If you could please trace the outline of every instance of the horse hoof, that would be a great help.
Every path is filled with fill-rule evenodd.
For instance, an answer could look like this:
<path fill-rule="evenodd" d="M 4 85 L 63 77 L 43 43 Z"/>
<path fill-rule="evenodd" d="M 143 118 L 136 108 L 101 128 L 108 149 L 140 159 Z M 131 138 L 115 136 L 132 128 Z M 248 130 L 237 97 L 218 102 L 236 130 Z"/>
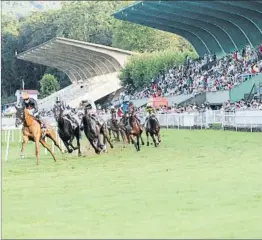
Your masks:
<path fill-rule="evenodd" d="M 71 149 L 67 152 L 72 153 L 74 151 Z"/>
<path fill-rule="evenodd" d="M 82 155 L 82 153 L 80 153 L 79 152 L 78 157 L 81 157 Z"/>
<path fill-rule="evenodd" d="M 142 145 L 145 145 L 144 141 L 143 143 L 142 141 Z"/>
<path fill-rule="evenodd" d="M 20 158 L 23 159 L 26 157 L 24 155 L 20 155 Z"/>
<path fill-rule="evenodd" d="M 147 146 L 149 146 L 149 142 L 147 142 Z"/>
<path fill-rule="evenodd" d="M 114 146 L 112 145 L 109 147 L 114 148 Z"/>
<path fill-rule="evenodd" d="M 100 154 L 100 151 L 99 150 L 95 150 L 95 152 L 96 154 Z"/>

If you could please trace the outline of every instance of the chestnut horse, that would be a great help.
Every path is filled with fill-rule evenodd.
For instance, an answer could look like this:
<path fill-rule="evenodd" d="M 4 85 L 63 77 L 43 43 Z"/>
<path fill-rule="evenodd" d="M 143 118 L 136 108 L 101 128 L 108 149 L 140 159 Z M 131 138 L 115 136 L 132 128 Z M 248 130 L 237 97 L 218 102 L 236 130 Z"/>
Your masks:
<path fill-rule="evenodd" d="M 45 139 L 41 139 L 42 132 L 40 124 L 34 117 L 30 115 L 28 109 L 24 108 L 25 109 L 16 107 L 17 112 L 16 113 L 16 126 L 18 126 L 20 122 L 20 120 L 23 124 L 22 132 L 23 134 L 22 146 L 21 153 L 21 157 L 24 157 L 24 148 L 29 139 L 30 140 L 34 142 L 35 142 L 35 152 L 37 160 L 37 166 L 39 163 L 39 142 L 49 151 L 55 162 L 56 160 L 55 156 L 50 147 L 46 142 Z M 47 130 L 45 136 L 46 136 L 51 139 L 54 143 L 59 149 L 62 153 L 62 150 L 58 142 L 57 142 L 55 134 L 51 128 L 51 127 L 47 126 Z"/>

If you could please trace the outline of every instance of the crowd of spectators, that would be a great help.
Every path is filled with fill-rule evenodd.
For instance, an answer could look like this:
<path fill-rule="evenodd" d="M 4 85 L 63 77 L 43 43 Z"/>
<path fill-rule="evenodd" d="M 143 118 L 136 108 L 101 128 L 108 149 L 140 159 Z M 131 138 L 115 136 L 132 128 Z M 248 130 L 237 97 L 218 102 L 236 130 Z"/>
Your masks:
<path fill-rule="evenodd" d="M 201 58 L 194 60 L 187 56 L 184 65 L 180 65 L 179 67 L 173 67 L 166 71 L 162 71 L 152 80 L 150 85 L 141 90 L 131 92 L 132 96 L 132 99 L 139 99 L 151 97 L 152 95 L 159 96 L 171 96 L 183 94 L 191 94 L 195 95 L 204 92 L 211 92 L 223 90 L 228 90 L 246 80 L 250 76 L 262 72 L 262 43 L 257 49 L 247 46 L 241 51 L 236 51 L 229 53 L 218 61 L 216 55 L 206 54 Z"/>

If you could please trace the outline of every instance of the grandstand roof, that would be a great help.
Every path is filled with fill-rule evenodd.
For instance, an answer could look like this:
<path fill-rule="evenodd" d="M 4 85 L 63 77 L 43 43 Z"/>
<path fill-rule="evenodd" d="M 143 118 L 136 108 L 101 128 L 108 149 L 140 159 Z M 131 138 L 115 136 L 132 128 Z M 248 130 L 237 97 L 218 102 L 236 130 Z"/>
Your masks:
<path fill-rule="evenodd" d="M 89 43 L 65 38 L 56 37 L 44 43 L 30 49 L 17 55 L 18 59 L 44 65 L 58 69 L 66 73 L 72 82 L 84 81 L 95 76 L 105 75 L 109 73 L 118 72 L 122 68 L 126 61 L 128 56 L 135 54 L 132 52 L 96 44 Z"/>
<path fill-rule="evenodd" d="M 248 0 L 250 1 L 194 1 L 140 1 L 118 11 L 112 15 L 118 19 L 131 22 L 180 35 L 189 41 L 193 46 L 199 55 L 202 56 L 206 53 L 215 53 L 220 57 L 231 51 L 237 49 L 241 49 L 247 45 L 256 46 L 262 42 L 262 2 Z"/>

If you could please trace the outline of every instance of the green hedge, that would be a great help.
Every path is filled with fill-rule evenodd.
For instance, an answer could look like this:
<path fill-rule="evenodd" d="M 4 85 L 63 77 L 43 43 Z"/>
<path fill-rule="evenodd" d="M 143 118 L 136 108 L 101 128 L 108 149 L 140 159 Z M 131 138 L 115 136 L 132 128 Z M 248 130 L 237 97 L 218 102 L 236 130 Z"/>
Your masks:
<path fill-rule="evenodd" d="M 161 70 L 168 70 L 172 66 L 176 66 L 182 64 L 185 60 L 185 56 L 188 55 L 193 58 L 197 57 L 194 52 L 183 52 L 183 53 L 168 51 L 163 51 L 161 52 L 145 53 L 138 55 L 134 55 L 130 57 L 125 67 L 121 70 L 120 77 L 121 82 L 123 86 L 131 85 L 133 88 L 138 89 L 143 87 L 149 83 L 154 77 L 158 75 Z"/>

